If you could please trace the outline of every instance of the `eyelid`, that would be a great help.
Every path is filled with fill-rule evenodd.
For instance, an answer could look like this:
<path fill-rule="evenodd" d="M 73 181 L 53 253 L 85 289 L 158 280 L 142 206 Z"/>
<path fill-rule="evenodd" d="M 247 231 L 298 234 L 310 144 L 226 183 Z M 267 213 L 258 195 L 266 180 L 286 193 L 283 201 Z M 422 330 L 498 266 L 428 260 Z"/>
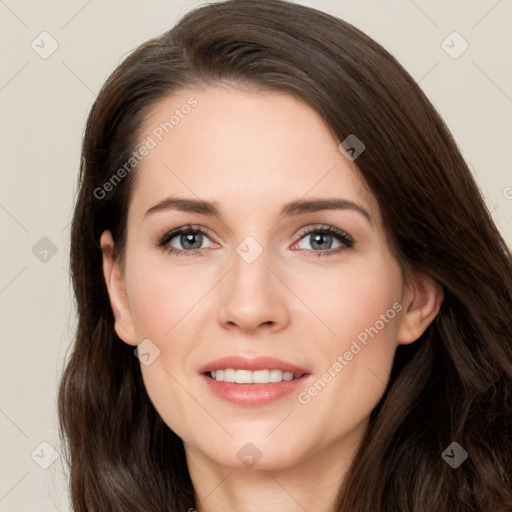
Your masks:
<path fill-rule="evenodd" d="M 296 235 L 300 238 L 313 232 L 326 232 L 339 235 L 341 238 L 341 236 L 351 240 L 352 242 L 354 241 L 353 237 L 343 230 L 327 224 L 314 224 L 304 228 Z"/>

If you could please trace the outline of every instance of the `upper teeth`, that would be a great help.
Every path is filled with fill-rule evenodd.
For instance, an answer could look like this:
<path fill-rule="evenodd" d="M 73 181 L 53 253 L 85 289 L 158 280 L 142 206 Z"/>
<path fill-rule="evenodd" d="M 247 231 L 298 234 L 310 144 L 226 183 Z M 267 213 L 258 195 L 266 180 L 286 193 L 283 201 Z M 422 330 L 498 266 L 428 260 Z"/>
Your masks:
<path fill-rule="evenodd" d="M 247 383 L 251 384 L 254 383 L 262 384 L 293 380 L 302 376 L 302 374 L 295 374 L 291 372 L 284 372 L 278 369 L 267 369 L 254 371 L 238 369 L 223 369 L 223 370 L 210 371 L 211 378 L 217 381 L 240 383 L 240 384 Z"/>

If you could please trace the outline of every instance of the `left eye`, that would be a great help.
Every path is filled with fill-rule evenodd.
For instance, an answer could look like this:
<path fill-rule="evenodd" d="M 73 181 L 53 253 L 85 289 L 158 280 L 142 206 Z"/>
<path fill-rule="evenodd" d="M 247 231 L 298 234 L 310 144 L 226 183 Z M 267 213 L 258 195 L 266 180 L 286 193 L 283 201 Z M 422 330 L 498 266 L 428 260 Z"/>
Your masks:
<path fill-rule="evenodd" d="M 342 245 L 340 241 L 336 240 L 337 237 L 329 233 L 319 231 L 316 231 L 305 234 L 298 243 L 299 245 L 301 242 L 310 239 L 309 247 L 303 247 L 299 246 L 299 248 L 310 250 L 326 250 L 333 249 L 337 248 Z M 333 246 L 333 242 L 338 245 Z"/>
<path fill-rule="evenodd" d="M 312 255 L 317 256 L 325 256 L 332 255 L 353 247 L 354 245 L 354 239 L 344 231 L 338 229 L 328 225 L 319 225 L 302 232 L 300 240 L 296 244 L 299 248 L 305 250 Z M 308 240 L 309 238 L 309 248 L 299 245 Z"/>

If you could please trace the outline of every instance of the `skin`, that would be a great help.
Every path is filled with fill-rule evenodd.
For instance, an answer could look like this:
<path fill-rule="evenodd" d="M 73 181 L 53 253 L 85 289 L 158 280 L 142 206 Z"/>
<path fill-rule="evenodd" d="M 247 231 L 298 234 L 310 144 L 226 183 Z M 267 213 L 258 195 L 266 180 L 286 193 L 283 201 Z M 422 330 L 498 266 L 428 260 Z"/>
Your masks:
<path fill-rule="evenodd" d="M 153 107 L 141 129 L 140 142 L 193 95 L 199 104 L 140 162 L 129 208 L 126 253 L 122 262 L 112 258 L 114 243 L 108 230 L 101 235 L 105 278 L 116 319 L 115 330 L 123 341 L 133 346 L 148 338 L 161 353 L 149 366 L 140 364 L 148 394 L 163 420 L 183 439 L 199 511 L 329 511 L 343 477 L 367 427 L 370 414 L 386 388 L 396 346 L 416 341 L 438 313 L 443 290 L 430 278 L 413 270 L 407 285 L 385 239 L 379 205 L 370 194 L 316 112 L 290 95 L 216 86 L 201 90 L 189 89 L 170 96 Z M 273 356 L 303 367 L 311 374 L 302 389 L 309 389 L 365 329 L 373 325 L 396 302 L 402 308 L 307 405 L 299 403 L 296 392 L 264 406 L 242 407 L 226 402 L 209 392 L 198 371 L 199 367 L 224 355 Z M 199 256 L 169 254 L 156 240 L 172 229 L 190 224 L 207 229 Z M 281 218 L 279 213 L 285 202 L 315 198 L 342 198 L 355 202 L 370 214 L 372 223 L 354 209 L 326 210 Z M 144 216 L 148 209 L 170 195 L 218 202 L 222 218 L 167 209 Z M 334 238 L 325 246 L 331 253 L 317 258 L 313 234 L 300 236 L 304 229 L 318 224 L 329 225 L 347 232 L 356 241 L 352 247 L 333 253 L 343 243 Z M 264 251 L 250 264 L 235 251 L 247 236 L 252 236 Z M 236 455 L 250 441 L 262 453 L 259 462 L 248 468 Z M 190 252 L 177 235 L 172 241 L 173 247 Z"/>

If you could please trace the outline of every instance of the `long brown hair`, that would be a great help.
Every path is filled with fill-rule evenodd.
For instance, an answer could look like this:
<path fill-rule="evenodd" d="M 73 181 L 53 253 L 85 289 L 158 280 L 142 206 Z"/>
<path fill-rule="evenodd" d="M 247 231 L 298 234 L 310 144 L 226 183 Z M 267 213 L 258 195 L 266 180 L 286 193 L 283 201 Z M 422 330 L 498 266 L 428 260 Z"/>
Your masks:
<path fill-rule="evenodd" d="M 162 421 L 147 395 L 133 348 L 119 340 L 102 272 L 101 233 L 110 229 L 121 256 L 126 233 L 126 213 L 136 167 L 101 195 L 97 191 L 131 158 L 146 112 L 160 100 L 179 89 L 224 82 L 280 91 L 301 99 L 320 114 L 338 142 L 353 133 L 367 146 L 356 162 L 361 178 L 379 202 L 388 239 L 402 268 L 413 267 L 425 272 L 443 287 L 444 299 L 439 314 L 417 342 L 397 349 L 390 382 L 379 404 L 372 412 L 368 429 L 340 488 L 333 511 L 499 512 L 512 510 L 512 256 L 491 217 L 476 184 L 449 130 L 416 82 L 386 50 L 351 24 L 317 10 L 280 0 L 231 0 L 198 8 L 184 16 L 173 29 L 137 48 L 109 77 L 90 111 L 83 142 L 80 184 L 71 232 L 71 269 L 78 315 L 76 338 L 60 384 L 58 401 L 61 432 L 70 466 L 71 499 L 75 511 L 144 512 L 184 511 L 196 506 L 181 439 Z M 441 453 L 455 441 L 468 453 L 468 458 L 455 470 L 443 458 Z"/>

